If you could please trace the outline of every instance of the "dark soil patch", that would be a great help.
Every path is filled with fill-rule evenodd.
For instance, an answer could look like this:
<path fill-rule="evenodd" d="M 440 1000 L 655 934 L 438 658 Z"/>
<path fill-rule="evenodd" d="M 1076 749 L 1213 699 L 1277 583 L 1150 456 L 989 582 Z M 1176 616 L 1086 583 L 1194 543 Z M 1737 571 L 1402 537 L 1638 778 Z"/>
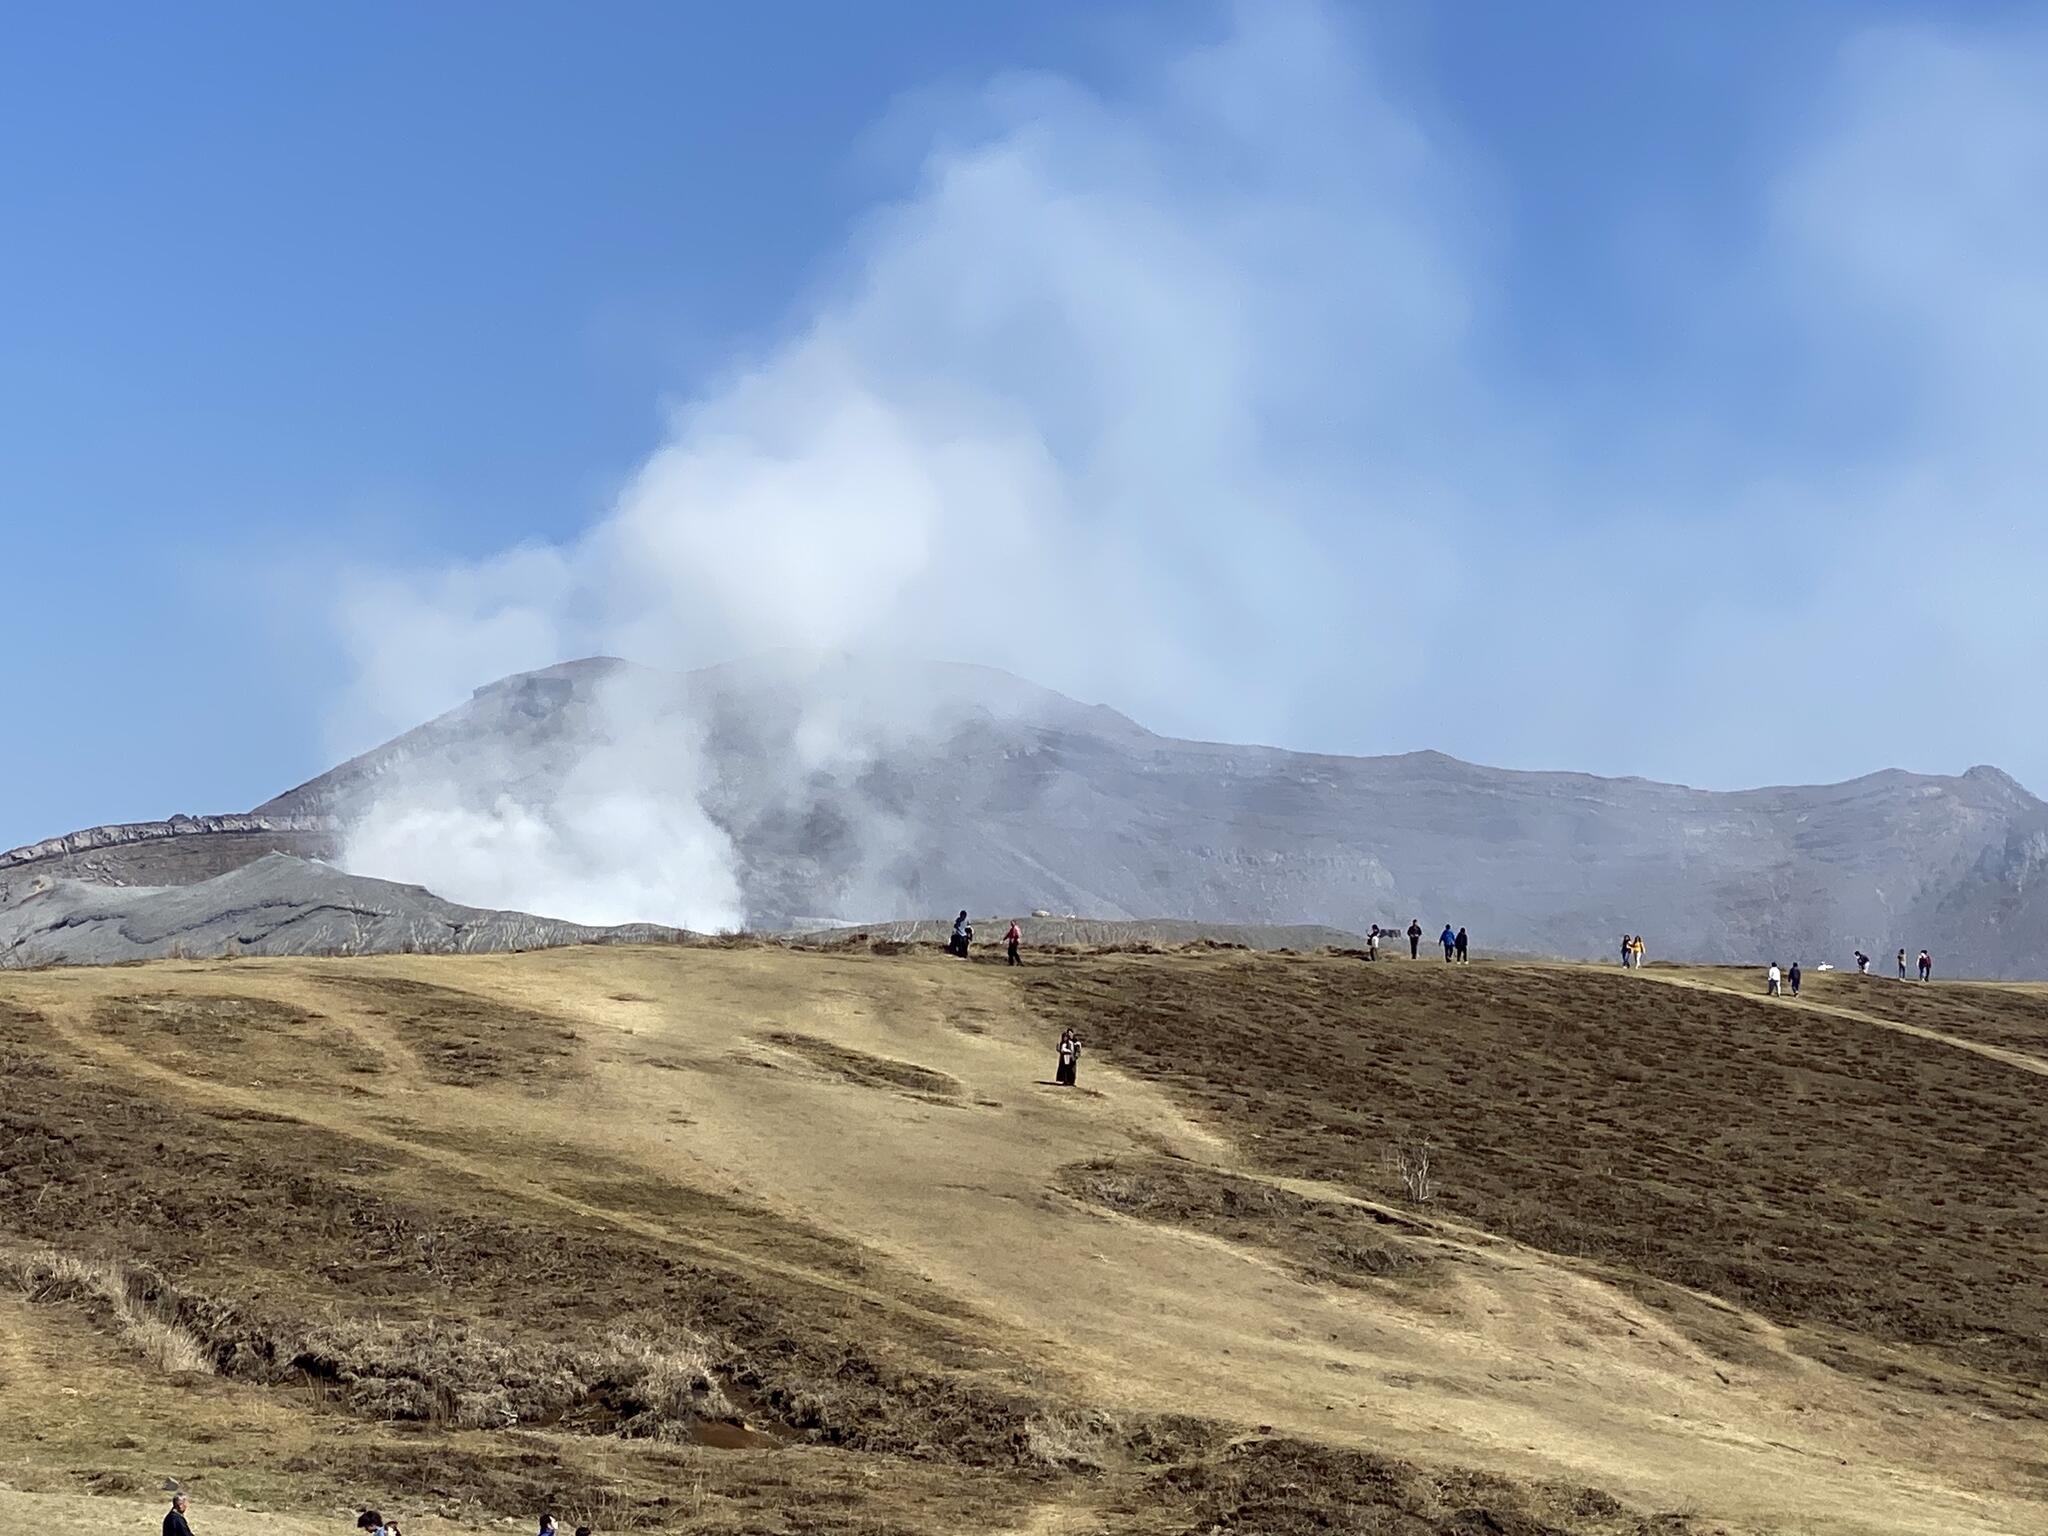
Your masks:
<path fill-rule="evenodd" d="M 579 1073 L 580 1038 L 570 1021 L 551 1015 L 498 1003 L 468 993 L 401 978 L 367 976 L 330 980 L 328 984 L 349 998 L 362 1014 L 387 1021 L 431 1081 L 460 1088 L 510 1080 L 539 1093 Z"/>
<path fill-rule="evenodd" d="M 1061 1169 L 1058 1186 L 1076 1197 L 1121 1213 L 1186 1228 L 1277 1253 L 1313 1281 L 1359 1286 L 1415 1272 L 1425 1260 L 1419 1249 L 1397 1236 L 1405 1223 L 1359 1207 L 1314 1200 L 1258 1181 L 1162 1159 L 1088 1162 Z"/>
<path fill-rule="evenodd" d="M 844 1080 L 864 1086 L 892 1090 L 927 1099 L 952 1100 L 961 1093 L 959 1082 L 950 1075 L 910 1063 L 872 1055 L 802 1034 L 778 1031 L 761 1036 L 765 1041 L 800 1056 L 814 1066 Z"/>
<path fill-rule="evenodd" d="M 1185 1536 L 1205 1536 L 1212 1532 L 1256 1532 L 1263 1536 L 1316 1536 L 1340 1532 L 1354 1536 L 1565 1536 L 1594 1530 L 1614 1536 L 1686 1536 L 1703 1528 L 1681 1514 L 1639 1515 L 1597 1491 L 1560 1485 L 1518 1484 L 1499 1478 L 1444 1469 L 1425 1469 L 1391 1458 L 1286 1439 L 1270 1439 L 1235 1445 L 1219 1456 L 1165 1470 L 1146 1484 L 1142 1504 L 1165 1504 L 1178 1518 L 1163 1528 Z"/>
<path fill-rule="evenodd" d="M 110 997 L 92 1011 L 92 1025 L 97 1032 L 182 1073 L 203 1079 L 271 1086 L 301 1085 L 340 1073 L 367 1077 L 386 1070 L 386 1060 L 325 1016 L 272 999 L 170 992 Z"/>

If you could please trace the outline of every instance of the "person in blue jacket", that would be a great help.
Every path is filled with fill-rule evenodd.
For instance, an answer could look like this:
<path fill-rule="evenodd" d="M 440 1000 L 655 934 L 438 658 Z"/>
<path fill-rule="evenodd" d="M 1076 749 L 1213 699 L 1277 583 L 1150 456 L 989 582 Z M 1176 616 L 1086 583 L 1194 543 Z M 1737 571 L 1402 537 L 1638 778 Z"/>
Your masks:
<path fill-rule="evenodd" d="M 1449 963 L 1453 961 L 1455 950 L 1455 932 L 1447 922 L 1440 937 L 1440 942 L 1443 948 L 1445 961 Z"/>

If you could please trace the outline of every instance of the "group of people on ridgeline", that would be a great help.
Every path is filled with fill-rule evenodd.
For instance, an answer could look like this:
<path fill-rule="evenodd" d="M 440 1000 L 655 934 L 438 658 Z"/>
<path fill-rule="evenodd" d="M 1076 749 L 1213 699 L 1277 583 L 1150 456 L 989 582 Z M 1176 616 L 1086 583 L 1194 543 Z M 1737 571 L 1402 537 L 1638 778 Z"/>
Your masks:
<path fill-rule="evenodd" d="M 176 1492 L 162 1524 L 162 1536 L 194 1536 L 188 1518 L 190 1509 L 188 1496 L 182 1492 Z M 369 1536 L 403 1536 L 399 1524 L 373 1509 L 363 1509 L 358 1517 L 355 1528 Z M 560 1536 L 558 1524 L 552 1514 L 543 1514 L 540 1518 L 537 1536 Z M 587 1525 L 576 1526 L 575 1536 L 594 1536 L 593 1528 Z"/>
<path fill-rule="evenodd" d="M 1644 964 L 1644 940 L 1640 934 L 1632 935 L 1624 933 L 1620 941 L 1622 966 L 1627 969 L 1641 969 Z"/>
<path fill-rule="evenodd" d="M 1469 961 L 1469 937 L 1463 926 L 1454 930 L 1447 922 L 1439 938 L 1446 963 Z M 1380 948 L 1383 941 L 1397 941 L 1402 935 L 1400 930 L 1384 928 L 1375 923 L 1368 928 L 1366 958 L 1375 962 L 1380 956 Z M 1417 959 L 1424 931 L 1417 919 L 1413 919 L 1404 933 L 1409 943 L 1411 959 Z"/>
<path fill-rule="evenodd" d="M 1795 961 L 1787 973 L 1782 973 L 1774 960 L 1765 971 L 1767 995 L 1778 996 L 1788 987 L 1791 996 L 1797 997 L 1800 993 L 1802 974 L 1800 965 Z M 1923 948 L 1914 963 L 1914 973 L 1921 982 L 1930 982 L 1933 964 L 1930 950 Z M 1860 949 L 1853 952 L 1857 975 L 1870 975 L 1871 957 Z M 1901 980 L 1909 979 L 1907 951 L 1902 947 L 1896 953 L 1897 977 Z M 1830 968 L 1823 964 L 1823 971 Z"/>
<path fill-rule="evenodd" d="M 968 912 L 963 908 L 956 918 L 947 946 L 948 953 L 964 958 L 970 957 L 970 947 L 973 931 Z M 1014 966 L 1021 964 L 1020 952 L 1022 940 L 1021 922 L 1013 919 L 1004 936 L 1008 964 Z"/>

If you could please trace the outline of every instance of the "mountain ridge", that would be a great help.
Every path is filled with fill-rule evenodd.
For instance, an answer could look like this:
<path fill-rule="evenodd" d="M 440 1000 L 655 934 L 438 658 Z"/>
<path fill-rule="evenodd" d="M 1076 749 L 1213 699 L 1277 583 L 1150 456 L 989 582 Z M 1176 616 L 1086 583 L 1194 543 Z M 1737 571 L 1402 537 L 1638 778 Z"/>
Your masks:
<path fill-rule="evenodd" d="M 748 922 L 767 928 L 818 917 L 877 923 L 969 908 L 1077 912 L 1095 918 L 1272 924 L 1469 926 L 1479 945 L 1559 955 L 1602 955 L 1622 930 L 1648 935 L 1653 952 L 1708 960 L 1848 962 L 1851 950 L 1934 949 L 1945 973 L 2048 975 L 2048 806 L 1995 766 L 1940 776 L 1887 767 L 1840 783 L 1719 790 L 1571 770 L 1493 768 L 1429 749 L 1366 758 L 1162 736 L 1104 706 L 1084 704 L 1006 672 L 963 664 L 788 653 L 670 674 L 611 657 L 584 658 L 486 683 L 463 704 L 264 802 L 252 815 L 344 829 L 380 801 L 431 785 L 473 805 L 553 805 L 595 752 L 616 752 L 639 731 L 688 727 L 699 771 L 672 779 L 666 757 L 632 765 L 663 791 L 692 797 L 730 845 Z"/>

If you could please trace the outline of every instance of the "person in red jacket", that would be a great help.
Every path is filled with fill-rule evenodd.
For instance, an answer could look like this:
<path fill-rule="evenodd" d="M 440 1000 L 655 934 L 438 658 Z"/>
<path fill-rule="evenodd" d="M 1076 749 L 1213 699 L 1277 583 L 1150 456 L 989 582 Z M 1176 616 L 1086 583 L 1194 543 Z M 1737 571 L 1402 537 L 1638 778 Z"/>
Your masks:
<path fill-rule="evenodd" d="M 1013 919 L 1006 932 L 1005 937 L 1008 964 L 1015 966 L 1021 964 L 1019 953 L 1022 938 L 1020 922 Z"/>

